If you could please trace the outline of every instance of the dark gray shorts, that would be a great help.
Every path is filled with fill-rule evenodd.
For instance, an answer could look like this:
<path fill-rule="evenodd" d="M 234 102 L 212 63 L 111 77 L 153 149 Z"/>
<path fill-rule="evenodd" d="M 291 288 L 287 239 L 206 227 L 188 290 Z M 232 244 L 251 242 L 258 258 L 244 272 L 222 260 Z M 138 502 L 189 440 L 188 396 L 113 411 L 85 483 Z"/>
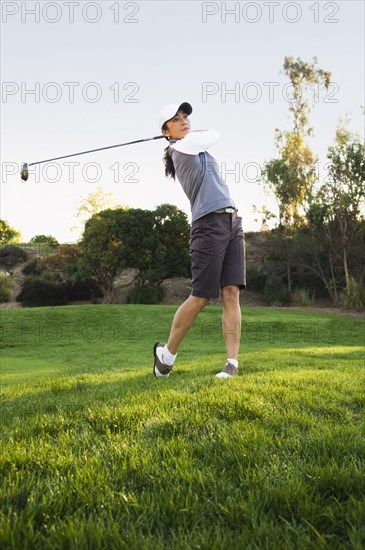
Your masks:
<path fill-rule="evenodd" d="M 242 218 L 238 217 L 236 213 L 217 213 L 213 212 L 194 221 L 191 228 L 191 240 L 190 249 L 192 276 L 192 296 L 215 299 L 219 297 L 220 288 L 229 285 L 235 285 L 241 289 L 246 287 L 245 239 L 242 227 Z"/>

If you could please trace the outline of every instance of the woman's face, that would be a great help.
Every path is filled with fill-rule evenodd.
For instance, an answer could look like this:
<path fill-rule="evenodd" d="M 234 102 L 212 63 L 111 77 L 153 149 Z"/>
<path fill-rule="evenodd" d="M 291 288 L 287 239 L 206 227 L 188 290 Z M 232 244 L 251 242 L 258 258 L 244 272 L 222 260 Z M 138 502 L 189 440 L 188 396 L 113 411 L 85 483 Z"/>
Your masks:
<path fill-rule="evenodd" d="M 190 123 L 188 115 L 182 111 L 178 111 L 178 112 L 173 118 L 166 122 L 167 130 L 162 131 L 163 134 L 171 139 L 181 139 L 190 132 Z"/>

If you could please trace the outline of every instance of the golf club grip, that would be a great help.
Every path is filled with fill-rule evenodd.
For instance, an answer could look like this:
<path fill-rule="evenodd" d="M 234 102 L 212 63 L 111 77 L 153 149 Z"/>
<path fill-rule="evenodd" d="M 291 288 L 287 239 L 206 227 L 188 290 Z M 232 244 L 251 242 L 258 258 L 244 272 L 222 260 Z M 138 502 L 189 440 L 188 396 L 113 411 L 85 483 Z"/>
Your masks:
<path fill-rule="evenodd" d="M 159 135 L 151 138 L 147 138 L 119 144 L 98 148 L 91 150 L 80 152 L 62 156 L 57 157 L 31 163 L 27 166 L 32 166 L 38 164 L 54 161 L 81 155 L 100 151 L 129 145 L 135 144 L 152 140 L 160 139 L 166 137 L 163 135 Z"/>

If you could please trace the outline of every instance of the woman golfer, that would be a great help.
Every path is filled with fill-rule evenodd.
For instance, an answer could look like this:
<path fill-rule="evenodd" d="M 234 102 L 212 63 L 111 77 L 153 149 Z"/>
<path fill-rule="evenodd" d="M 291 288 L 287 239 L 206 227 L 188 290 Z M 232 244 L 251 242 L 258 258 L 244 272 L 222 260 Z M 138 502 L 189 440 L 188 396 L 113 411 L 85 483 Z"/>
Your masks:
<path fill-rule="evenodd" d="M 179 346 L 199 313 L 208 303 L 210 299 L 217 299 L 222 288 L 223 311 L 222 328 L 227 354 L 227 360 L 223 369 L 216 376 L 220 378 L 228 378 L 238 374 L 238 357 L 241 327 L 241 314 L 239 300 L 239 292 L 246 286 L 245 273 L 244 236 L 241 218 L 237 216 L 237 210 L 225 182 L 220 177 L 215 160 L 206 150 L 221 137 L 215 130 L 191 131 L 189 117 L 193 110 L 189 103 L 184 102 L 180 105 L 171 104 L 163 108 L 160 113 L 159 125 L 164 136 L 169 140 L 164 159 L 166 176 L 177 177 L 190 201 L 192 217 L 190 253 L 192 274 L 192 291 L 189 297 L 179 308 L 175 314 L 167 344 L 159 342 L 154 345 L 154 361 L 153 374 L 158 377 L 166 376 L 172 371 Z"/>

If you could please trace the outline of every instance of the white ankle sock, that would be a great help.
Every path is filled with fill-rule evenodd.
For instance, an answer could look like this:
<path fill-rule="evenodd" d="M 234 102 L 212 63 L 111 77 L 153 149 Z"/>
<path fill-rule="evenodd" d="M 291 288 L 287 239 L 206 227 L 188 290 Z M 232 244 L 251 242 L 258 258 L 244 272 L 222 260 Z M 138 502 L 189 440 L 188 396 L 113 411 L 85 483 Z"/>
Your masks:
<path fill-rule="evenodd" d="M 238 368 L 238 360 L 232 358 L 228 358 L 227 361 L 233 365 L 237 368 Z"/>
<path fill-rule="evenodd" d="M 174 355 L 170 353 L 170 352 L 167 347 L 167 345 L 164 346 L 162 354 L 163 359 L 163 363 L 169 366 L 173 366 L 175 359 L 177 354 Z"/>

